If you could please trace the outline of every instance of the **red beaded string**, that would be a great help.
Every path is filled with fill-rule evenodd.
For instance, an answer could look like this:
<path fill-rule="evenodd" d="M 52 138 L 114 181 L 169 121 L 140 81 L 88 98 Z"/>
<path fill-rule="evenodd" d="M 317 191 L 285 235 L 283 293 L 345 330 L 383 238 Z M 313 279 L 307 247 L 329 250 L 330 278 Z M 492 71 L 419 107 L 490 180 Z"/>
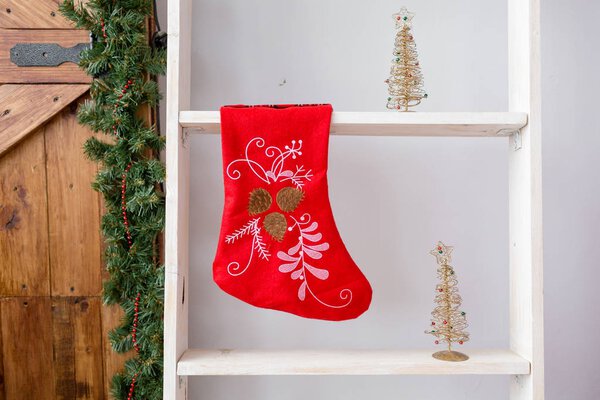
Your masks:
<path fill-rule="evenodd" d="M 118 100 L 114 105 L 115 112 L 121 104 L 119 102 L 127 92 L 130 87 L 133 83 L 133 80 L 128 80 L 121 91 L 121 92 L 118 97 Z M 113 132 L 113 133 L 116 137 L 118 132 L 117 130 L 117 126 L 116 124 L 112 126 Z"/>
<path fill-rule="evenodd" d="M 132 239 L 129 227 L 129 223 L 127 215 L 126 206 L 126 198 L 125 194 L 126 190 L 126 176 L 130 169 L 132 165 L 130 162 L 122 175 L 122 182 L 121 189 L 122 187 L 121 196 L 122 210 L 123 218 L 129 250 L 132 245 Z M 120 100 L 130 87 L 133 82 L 132 80 L 128 80 L 121 92 L 118 98 Z M 117 126 L 113 124 L 113 134 L 117 137 Z M 117 101 L 114 105 L 115 109 L 120 105 Z"/>
<path fill-rule="evenodd" d="M 137 342 L 137 333 L 138 319 L 139 307 L 140 293 L 137 293 L 137 294 L 134 305 L 135 307 L 134 311 L 134 315 L 133 326 L 131 334 L 132 334 L 132 339 L 136 353 L 140 354 L 139 353 L 139 346 Z"/>
<path fill-rule="evenodd" d="M 106 31 L 105 28 L 105 22 L 103 18 L 100 19 L 101 23 L 103 38 L 106 39 L 107 37 Z"/>
<path fill-rule="evenodd" d="M 126 204 L 126 194 L 125 196 L 126 188 L 126 178 L 127 174 L 132 166 L 130 162 L 122 175 L 122 183 L 121 187 L 122 189 L 121 193 L 122 211 L 126 235 L 129 248 L 129 250 L 132 246 L 132 238 L 129 227 L 129 223 L 127 215 Z"/>
<path fill-rule="evenodd" d="M 134 307 L 135 305 L 134 312 L 134 316 L 133 325 L 131 333 L 135 351 L 139 354 L 139 346 L 137 342 L 137 330 L 138 322 L 139 306 L 139 302 L 141 294 L 137 293 L 135 300 Z M 127 400 L 132 400 L 137 377 L 139 373 L 137 373 L 133 376 L 129 391 Z"/>
<path fill-rule="evenodd" d="M 132 400 L 135 387 L 136 380 L 139 373 L 135 373 L 132 379 L 132 382 L 131 382 L 129 391 L 127 399 L 130 400 Z"/>

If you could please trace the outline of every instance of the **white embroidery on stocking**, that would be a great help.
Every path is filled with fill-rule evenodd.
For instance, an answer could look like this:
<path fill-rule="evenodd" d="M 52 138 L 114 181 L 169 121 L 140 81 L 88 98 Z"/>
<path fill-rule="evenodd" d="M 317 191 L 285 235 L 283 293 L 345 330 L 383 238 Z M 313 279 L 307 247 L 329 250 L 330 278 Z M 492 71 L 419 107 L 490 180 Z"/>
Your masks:
<path fill-rule="evenodd" d="M 241 176 L 241 172 L 237 169 L 233 168 L 236 163 L 245 162 L 253 173 L 264 182 L 268 184 L 279 181 L 291 181 L 297 188 L 301 189 L 304 185 L 306 181 L 310 181 L 313 175 L 311 170 L 306 171 L 303 165 L 295 165 L 296 171 L 294 172 L 289 169 L 284 169 L 286 160 L 291 157 L 294 160 L 302 155 L 302 140 L 292 140 L 290 145 L 285 145 L 283 150 L 275 146 L 270 146 L 265 149 L 264 154 L 268 157 L 273 159 L 270 169 L 266 170 L 260 163 L 251 158 L 249 152 L 253 144 L 258 149 L 262 149 L 265 145 L 265 139 L 257 137 L 250 140 L 246 146 L 245 150 L 244 157 L 231 161 L 226 168 L 226 173 L 229 178 L 233 180 L 238 180 Z"/>
<path fill-rule="evenodd" d="M 244 226 L 238 229 L 231 234 L 226 236 L 225 241 L 227 244 L 231 244 L 247 235 L 252 235 L 252 244 L 248 261 L 245 267 L 242 270 L 239 262 L 235 261 L 229 263 L 227 267 L 228 273 L 233 276 L 238 276 L 243 274 L 249 267 L 252 261 L 255 250 L 261 259 L 268 261 L 270 254 L 266 248 L 266 246 L 263 241 L 259 224 L 260 218 L 255 218 L 246 223 Z"/>
<path fill-rule="evenodd" d="M 290 273 L 291 279 L 295 280 L 300 279 L 301 283 L 298 290 L 298 298 L 302 301 L 306 300 L 306 291 L 316 300 L 321 304 L 330 308 L 343 308 L 348 306 L 352 300 L 352 291 L 346 288 L 340 291 L 339 296 L 345 303 L 338 305 L 332 305 L 321 300 L 312 290 L 309 283 L 309 275 L 321 280 L 327 280 L 330 275 L 328 270 L 311 266 L 305 259 L 310 258 L 314 260 L 318 260 L 322 258 L 322 253 L 330 248 L 328 242 L 320 242 L 323 238 L 321 233 L 317 232 L 318 222 L 311 222 L 311 218 L 310 214 L 306 213 L 301 216 L 300 222 L 290 215 L 295 224 L 287 229 L 292 232 L 296 227 L 298 231 L 298 243 L 288 250 L 287 253 L 280 251 L 277 253 L 277 257 L 286 263 L 280 265 L 278 268 L 281 273 Z"/>
<path fill-rule="evenodd" d="M 329 249 L 329 243 L 321 242 L 322 234 L 316 231 L 318 227 L 318 222 L 311 222 L 311 215 L 306 213 L 301 216 L 299 221 L 290 215 L 295 224 L 287 228 L 290 232 L 297 228 L 298 234 L 298 242 L 286 253 L 280 250 L 277 255 L 280 260 L 286 262 L 279 265 L 278 269 L 282 273 L 290 273 L 291 280 L 301 280 L 297 295 L 300 301 L 305 301 L 307 292 L 317 301 L 324 306 L 337 309 L 346 307 L 352 302 L 353 294 L 351 290 L 346 288 L 340 291 L 339 296 L 343 303 L 338 305 L 328 303 L 320 299 L 312 290 L 309 281 L 313 277 L 320 280 L 327 280 L 330 275 L 328 270 L 315 267 L 307 262 L 307 258 L 317 261 L 322 258 L 322 253 Z M 250 151 L 253 145 L 259 150 L 265 147 L 265 139 L 257 137 L 249 141 L 245 149 L 244 157 L 232 161 L 227 165 L 226 174 L 231 180 L 239 180 L 242 174 L 239 170 L 234 168 L 237 163 L 245 162 L 253 173 L 266 184 L 289 181 L 300 190 L 313 177 L 312 170 L 306 170 L 303 165 L 295 165 L 295 173 L 290 169 L 286 169 L 286 161 L 290 159 L 294 160 L 301 156 L 302 140 L 292 140 L 290 145 L 285 145 L 283 149 L 275 146 L 269 146 L 264 151 L 265 156 L 273 160 L 268 170 L 258 162 L 251 158 Z M 248 234 L 252 236 L 252 244 L 246 265 L 242 268 L 239 262 L 235 261 L 229 263 L 227 267 L 228 273 L 233 276 L 239 276 L 245 273 L 251 265 L 255 251 L 263 260 L 268 260 L 270 256 L 262 239 L 259 224 L 260 218 L 256 218 L 249 221 L 239 229 L 226 236 L 225 240 L 226 244 L 232 244 Z"/>

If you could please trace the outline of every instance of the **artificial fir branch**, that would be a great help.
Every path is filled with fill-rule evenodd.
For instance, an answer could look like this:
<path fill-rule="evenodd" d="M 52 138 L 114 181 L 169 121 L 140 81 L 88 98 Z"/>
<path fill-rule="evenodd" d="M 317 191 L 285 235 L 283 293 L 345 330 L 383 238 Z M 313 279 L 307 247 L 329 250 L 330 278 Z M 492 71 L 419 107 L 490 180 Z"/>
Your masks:
<path fill-rule="evenodd" d="M 110 332 L 109 337 L 112 347 L 117 353 L 135 350 L 135 356 L 126 362 L 124 370 L 113 377 L 111 392 L 116 399 L 162 399 L 164 267 L 158 261 L 158 236 L 164 226 L 164 196 L 159 186 L 165 179 L 164 167 L 155 157 L 165 145 L 154 126 L 150 126 L 138 116 L 141 107 L 154 107 L 160 99 L 159 87 L 149 76 L 164 73 L 166 57 L 165 50 L 151 48 L 148 44 L 145 20 L 153 15 L 152 0 L 88 0 L 83 6 L 74 0 L 65 0 L 60 8 L 64 16 L 73 21 L 76 27 L 90 31 L 95 40 L 92 47 L 81 54 L 80 66 L 94 79 L 90 86 L 90 99 L 81 105 L 78 114 L 79 121 L 95 132 L 105 134 L 105 138 L 92 137 L 85 143 L 84 152 L 89 159 L 102 163 L 92 187 L 103 195 L 107 213 L 102 217 L 101 226 L 106 243 L 105 260 L 110 277 L 104 284 L 103 299 L 106 304 L 119 304 L 125 312 L 120 325 Z"/>

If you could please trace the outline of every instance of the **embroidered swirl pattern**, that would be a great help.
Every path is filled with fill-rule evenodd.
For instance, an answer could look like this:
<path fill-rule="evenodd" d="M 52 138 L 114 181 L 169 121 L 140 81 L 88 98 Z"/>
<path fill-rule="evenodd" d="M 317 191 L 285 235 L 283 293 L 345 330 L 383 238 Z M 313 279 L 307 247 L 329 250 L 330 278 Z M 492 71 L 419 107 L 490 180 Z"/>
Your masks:
<path fill-rule="evenodd" d="M 322 240 L 323 236 L 318 230 L 319 224 L 311 220 L 310 214 L 304 212 L 298 220 L 292 214 L 302 199 L 303 195 L 294 200 L 291 188 L 283 188 L 277 197 L 284 195 L 291 200 L 286 203 L 294 206 L 283 206 L 293 223 L 288 226 L 284 218 L 281 222 L 290 234 L 297 232 L 298 242 L 286 252 L 280 251 L 276 255 L 282 263 L 278 266 L 279 273 L 289 273 L 291 278 L 300 282 L 297 293 L 298 300 L 305 301 L 308 294 L 323 306 L 330 308 L 343 308 L 351 303 L 353 297 L 351 289 L 342 289 L 339 294 L 340 304 L 332 304 L 324 301 L 317 296 L 310 284 L 313 278 L 324 281 L 330 277 L 329 270 L 313 265 L 324 256 L 321 254 L 329 249 L 329 243 Z M 313 175 L 311 169 L 306 170 L 304 165 L 294 165 L 295 171 L 286 168 L 286 162 L 290 159 L 295 160 L 302 155 L 302 140 L 292 140 L 290 145 L 285 145 L 283 149 L 273 146 L 266 147 L 265 139 L 256 137 L 249 141 L 245 148 L 244 157 L 231 161 L 226 168 L 226 176 L 233 180 L 241 179 L 242 174 L 238 168 L 239 163 L 245 164 L 254 175 L 268 185 L 275 182 L 291 182 L 299 193 Z M 281 241 L 283 235 L 278 231 L 282 227 L 272 228 L 268 220 L 276 214 L 280 219 L 283 214 L 275 212 L 262 217 L 251 218 L 247 223 L 227 236 L 224 241 L 228 244 L 233 244 L 248 236 L 252 238 L 250 253 L 244 266 L 237 261 L 230 262 L 226 269 L 231 276 L 240 276 L 248 270 L 256 258 L 255 252 L 261 260 L 269 261 L 270 255 L 263 240 L 261 222 L 273 240 Z M 268 169 L 252 158 L 250 152 L 264 149 L 264 155 L 273 161 Z M 256 196 L 264 189 L 259 188 L 254 190 L 251 198 L 260 197 L 261 202 L 268 203 L 267 195 Z M 254 216 L 266 207 L 256 207 L 251 204 L 249 208 L 249 215 Z M 277 203 L 281 207 L 281 202 Z"/>

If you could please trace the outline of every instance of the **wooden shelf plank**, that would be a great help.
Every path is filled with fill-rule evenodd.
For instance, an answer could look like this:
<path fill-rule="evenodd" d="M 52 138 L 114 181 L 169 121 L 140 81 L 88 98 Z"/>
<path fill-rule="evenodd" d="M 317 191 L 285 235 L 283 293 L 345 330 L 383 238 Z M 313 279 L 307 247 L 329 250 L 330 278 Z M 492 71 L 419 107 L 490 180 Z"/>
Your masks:
<path fill-rule="evenodd" d="M 486 374 L 496 375 L 505 374 L 530 374 L 530 362 L 509 350 L 464 350 L 471 358 L 464 362 L 447 362 L 436 360 L 431 356 L 432 350 L 220 350 L 188 349 L 178 362 L 177 373 L 182 376 L 199 375 L 403 375 L 431 375 Z"/>
<path fill-rule="evenodd" d="M 519 112 L 454 112 L 450 113 L 428 112 L 399 113 L 394 112 L 334 112 L 332 118 L 331 133 L 339 135 L 394 136 L 448 136 L 469 137 L 478 136 L 485 137 L 506 136 L 523 127 L 527 124 L 527 114 Z M 216 134 L 220 133 L 220 113 L 216 111 L 181 111 L 179 120 L 182 127 L 193 129 L 201 133 L 207 133 Z"/>

